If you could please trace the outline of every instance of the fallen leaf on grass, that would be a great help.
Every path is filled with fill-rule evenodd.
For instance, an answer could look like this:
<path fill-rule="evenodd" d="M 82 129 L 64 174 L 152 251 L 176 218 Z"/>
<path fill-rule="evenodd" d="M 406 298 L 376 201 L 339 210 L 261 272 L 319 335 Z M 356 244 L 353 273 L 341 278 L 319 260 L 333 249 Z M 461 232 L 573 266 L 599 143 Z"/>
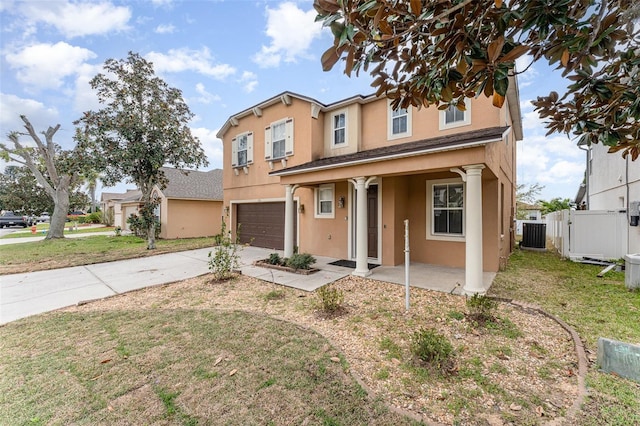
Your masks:
<path fill-rule="evenodd" d="M 237 373 L 237 369 L 234 369 L 230 371 L 229 376 L 232 376 L 236 374 Z"/>
<path fill-rule="evenodd" d="M 340 360 L 338 357 L 331 357 L 330 359 L 331 361 L 336 363 L 341 361 Z"/>
<path fill-rule="evenodd" d="M 213 366 L 217 366 L 223 359 L 224 358 L 220 357 L 218 358 L 217 358 L 213 365 Z"/>
<path fill-rule="evenodd" d="M 107 363 L 111 361 L 111 359 L 106 359 L 104 360 L 103 360 L 99 363 L 103 364 Z"/>
<path fill-rule="evenodd" d="M 522 410 L 522 406 L 518 405 L 514 403 L 513 402 L 510 406 L 510 409 L 513 411 L 518 411 Z"/>
<path fill-rule="evenodd" d="M 535 412 L 541 417 L 545 415 L 545 413 L 544 408 L 541 406 L 537 406 Z"/>

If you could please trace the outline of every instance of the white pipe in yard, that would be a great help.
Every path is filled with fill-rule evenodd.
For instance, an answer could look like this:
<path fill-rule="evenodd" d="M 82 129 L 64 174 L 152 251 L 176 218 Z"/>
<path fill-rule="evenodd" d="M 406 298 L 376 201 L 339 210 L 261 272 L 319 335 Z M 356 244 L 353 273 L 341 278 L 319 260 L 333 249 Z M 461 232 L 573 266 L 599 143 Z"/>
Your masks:
<path fill-rule="evenodd" d="M 405 230 L 405 282 L 405 307 L 407 312 L 409 311 L 410 301 L 409 303 L 410 293 L 410 289 L 409 285 L 410 277 L 409 279 L 410 261 L 409 236 L 409 223 L 408 219 L 404 220 Z"/>

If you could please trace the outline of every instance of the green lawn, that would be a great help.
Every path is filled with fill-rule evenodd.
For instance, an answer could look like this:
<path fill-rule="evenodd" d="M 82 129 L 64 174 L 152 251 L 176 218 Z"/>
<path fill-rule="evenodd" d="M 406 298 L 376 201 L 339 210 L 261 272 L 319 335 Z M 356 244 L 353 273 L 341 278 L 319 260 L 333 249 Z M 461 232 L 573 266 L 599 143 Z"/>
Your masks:
<path fill-rule="evenodd" d="M 640 345 L 640 292 L 626 290 L 623 272 L 610 272 L 603 278 L 596 277 L 603 267 L 577 263 L 561 259 L 551 252 L 541 253 L 516 250 L 511 256 L 507 270 L 498 274 L 490 291 L 491 295 L 516 299 L 538 305 L 548 312 L 562 319 L 576 330 L 584 342 L 591 357 L 595 357 L 597 350 L 597 341 L 600 336 Z M 625 425 L 640 424 L 640 384 L 600 372 L 594 362 L 590 366 L 587 382 L 590 393 L 580 421 L 584 425 Z"/>
<path fill-rule="evenodd" d="M 203 238 L 168 240 L 157 240 L 157 250 L 147 250 L 146 240 L 133 236 L 97 235 L 84 238 L 75 238 L 38 241 L 14 244 L 0 245 L 0 274 L 25 272 L 111 261 L 207 247 L 212 247 L 214 243 L 213 237 Z"/>

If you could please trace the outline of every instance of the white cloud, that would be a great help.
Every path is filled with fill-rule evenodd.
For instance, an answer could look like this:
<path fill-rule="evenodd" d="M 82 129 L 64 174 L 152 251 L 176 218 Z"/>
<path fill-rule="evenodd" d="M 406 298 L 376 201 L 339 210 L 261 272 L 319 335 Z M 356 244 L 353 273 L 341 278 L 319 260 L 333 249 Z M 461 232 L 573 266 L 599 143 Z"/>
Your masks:
<path fill-rule="evenodd" d="M 198 137 L 209 161 L 209 169 L 222 168 L 223 161 L 223 156 L 222 141 L 215 136 L 218 130 L 212 130 L 202 127 L 198 128 L 192 128 L 191 131 L 194 136 Z"/>
<path fill-rule="evenodd" d="M 154 69 L 158 72 L 174 72 L 192 71 L 221 80 L 236 72 L 235 68 L 227 64 L 213 64 L 213 58 L 208 48 L 204 46 L 201 50 L 196 50 L 185 48 L 169 50 L 167 54 L 155 52 L 151 52 L 144 57 L 148 60 L 154 63 Z"/>
<path fill-rule="evenodd" d="M 305 12 L 292 2 L 286 2 L 279 5 L 277 9 L 266 8 L 267 20 L 266 34 L 271 40 L 270 46 L 262 46 L 260 51 L 251 58 L 261 67 L 266 68 L 279 66 L 280 62 L 295 62 L 299 57 L 308 58 L 312 56 L 307 52 L 313 40 L 321 36 L 322 24 L 314 21 L 317 13 L 313 8 Z"/>
<path fill-rule="evenodd" d="M 0 130 L 3 140 L 7 133 L 13 131 L 20 131 L 24 130 L 24 124 L 20 118 L 20 115 L 25 115 L 31 122 L 38 131 L 44 130 L 50 126 L 54 126 L 58 124 L 59 116 L 58 111 L 54 108 L 50 108 L 38 101 L 31 99 L 21 98 L 12 94 L 0 93 L 0 111 L 3 111 L 0 115 Z M 59 123 L 66 127 L 70 127 L 72 123 Z"/>
<path fill-rule="evenodd" d="M 250 93 L 254 91 L 258 84 L 257 77 L 255 73 L 248 71 L 244 71 L 241 78 L 237 81 L 243 85 L 243 89 L 246 93 Z"/>
<path fill-rule="evenodd" d="M 97 92 L 90 87 L 89 81 L 96 75 L 101 72 L 104 72 L 102 65 L 96 65 L 84 64 L 79 67 L 75 84 L 74 103 L 74 111 L 78 113 L 90 110 L 96 110 L 101 108 L 101 105 L 98 100 Z"/>
<path fill-rule="evenodd" d="M 221 99 L 219 95 L 214 95 L 208 92 L 205 87 L 203 83 L 197 83 L 195 87 L 196 92 L 200 95 L 195 101 L 206 104 L 210 104 L 213 101 L 218 101 Z"/>
<path fill-rule="evenodd" d="M 95 58 L 96 54 L 87 49 L 70 45 L 64 42 L 59 42 L 53 45 L 46 43 L 36 44 L 25 47 L 16 52 L 6 54 L 5 58 L 11 67 L 18 70 L 16 76 L 19 81 L 36 88 L 58 88 L 62 86 L 64 78 L 77 73 L 78 68 L 87 60 Z"/>
<path fill-rule="evenodd" d="M 50 2 L 25 2 L 26 7 L 23 13 L 28 21 L 41 22 L 53 26 L 67 38 L 105 34 L 115 31 L 123 31 L 129 29 L 127 24 L 131 17 L 132 13 L 128 7 L 122 6 L 116 6 L 109 2 L 104 1 L 99 3 L 89 2 L 67 2 L 54 1 Z"/>
<path fill-rule="evenodd" d="M 171 34 L 175 32 L 176 28 L 174 25 L 170 24 L 161 24 L 156 27 L 155 32 L 159 34 Z"/>

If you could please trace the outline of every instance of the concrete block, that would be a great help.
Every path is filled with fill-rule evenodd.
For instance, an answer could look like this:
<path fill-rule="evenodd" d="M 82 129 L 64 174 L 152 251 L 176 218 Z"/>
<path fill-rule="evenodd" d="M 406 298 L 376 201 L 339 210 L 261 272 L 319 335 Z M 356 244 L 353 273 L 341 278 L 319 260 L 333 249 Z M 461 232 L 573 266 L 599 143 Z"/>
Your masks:
<path fill-rule="evenodd" d="M 598 354 L 597 352 L 598 363 L 602 371 L 608 373 L 613 373 L 625 378 L 638 382 L 640 382 L 640 345 L 626 343 L 605 338 L 598 338 Z"/>

